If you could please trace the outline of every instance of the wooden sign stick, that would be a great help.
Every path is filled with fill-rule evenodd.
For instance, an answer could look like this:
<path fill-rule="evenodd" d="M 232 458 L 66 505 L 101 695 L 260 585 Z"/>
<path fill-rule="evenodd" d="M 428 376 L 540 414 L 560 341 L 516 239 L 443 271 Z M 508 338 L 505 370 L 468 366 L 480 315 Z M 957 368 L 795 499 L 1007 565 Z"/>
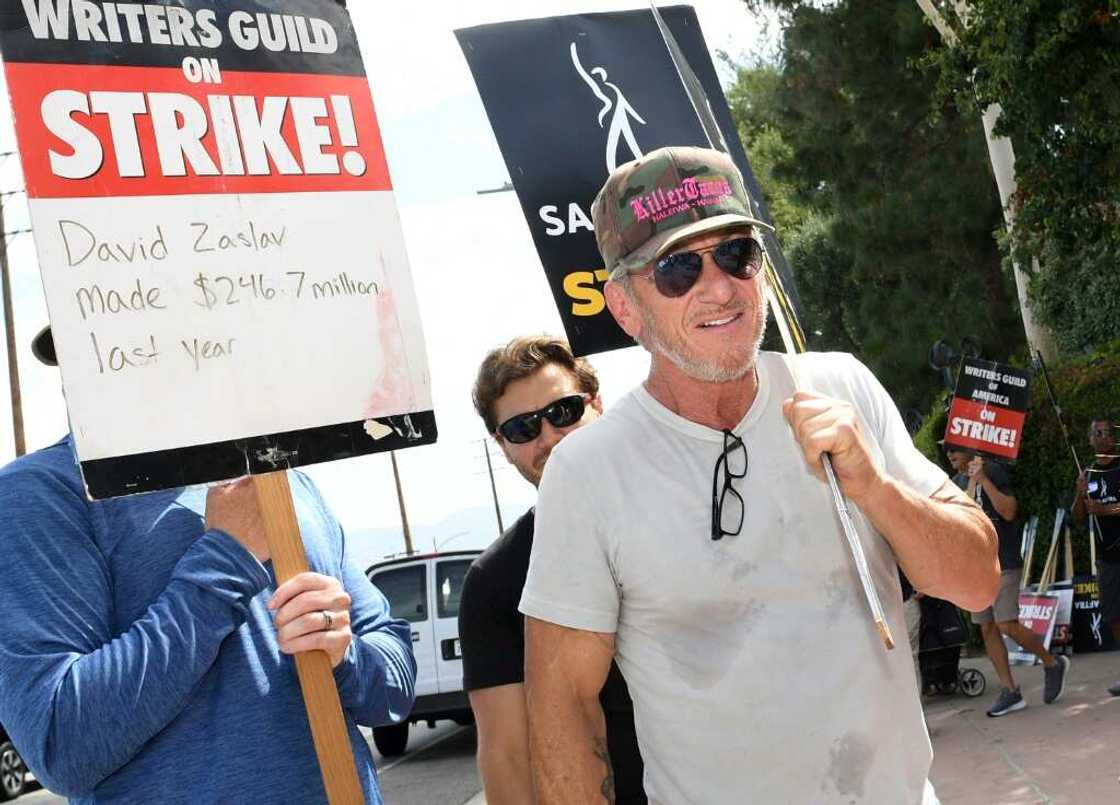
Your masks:
<path fill-rule="evenodd" d="M 332 805 L 363 805 L 364 799 L 329 657 L 324 651 L 299 652 L 294 657 L 328 802 Z M 255 490 L 266 531 L 269 548 L 278 584 L 308 569 L 305 551 L 299 530 L 286 471 L 253 476 Z"/>

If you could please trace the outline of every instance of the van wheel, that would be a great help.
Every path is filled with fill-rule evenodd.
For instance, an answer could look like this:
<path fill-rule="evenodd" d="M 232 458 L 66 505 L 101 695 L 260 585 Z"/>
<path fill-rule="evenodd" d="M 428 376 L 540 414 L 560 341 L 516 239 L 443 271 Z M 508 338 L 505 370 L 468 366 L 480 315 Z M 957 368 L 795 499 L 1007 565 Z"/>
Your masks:
<path fill-rule="evenodd" d="M 11 742 L 6 740 L 0 746 L 0 799 L 5 800 L 14 799 L 24 792 L 27 770 L 21 757 Z"/>
<path fill-rule="evenodd" d="M 397 724 L 373 728 L 374 744 L 382 756 L 389 757 L 396 757 L 405 753 L 409 735 L 409 724 L 406 722 Z"/>

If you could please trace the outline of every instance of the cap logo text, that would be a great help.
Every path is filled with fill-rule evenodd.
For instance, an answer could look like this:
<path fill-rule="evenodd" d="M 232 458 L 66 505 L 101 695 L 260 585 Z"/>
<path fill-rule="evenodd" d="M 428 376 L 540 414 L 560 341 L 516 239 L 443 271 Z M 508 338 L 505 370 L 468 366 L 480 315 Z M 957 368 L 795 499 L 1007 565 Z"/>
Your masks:
<path fill-rule="evenodd" d="M 666 189 L 658 188 L 650 193 L 632 198 L 629 202 L 637 221 L 648 220 L 658 222 L 696 207 L 712 205 L 733 194 L 730 184 L 724 179 L 701 181 L 691 177 L 683 180 L 678 186 Z"/>

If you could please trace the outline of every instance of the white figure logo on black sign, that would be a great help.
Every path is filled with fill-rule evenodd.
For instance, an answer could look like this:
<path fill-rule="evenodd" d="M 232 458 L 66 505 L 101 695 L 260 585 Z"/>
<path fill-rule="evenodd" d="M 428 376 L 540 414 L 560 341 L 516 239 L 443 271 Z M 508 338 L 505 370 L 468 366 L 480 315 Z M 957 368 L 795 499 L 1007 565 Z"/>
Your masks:
<path fill-rule="evenodd" d="M 582 65 L 578 56 L 576 43 L 572 42 L 570 48 L 571 58 L 576 71 L 603 105 L 598 116 L 598 122 L 601 129 L 604 124 L 604 120 L 608 112 L 612 113 L 609 125 L 605 159 L 608 172 L 613 172 L 618 165 L 643 156 L 632 129 L 631 118 L 644 126 L 646 122 L 629 103 L 618 86 L 608 80 L 608 74 L 603 67 L 593 67 L 589 73 Z M 622 160 L 618 159 L 619 138 L 623 138 L 632 156 Z M 614 94 L 614 100 L 608 97 L 600 86 L 600 82 Z"/>

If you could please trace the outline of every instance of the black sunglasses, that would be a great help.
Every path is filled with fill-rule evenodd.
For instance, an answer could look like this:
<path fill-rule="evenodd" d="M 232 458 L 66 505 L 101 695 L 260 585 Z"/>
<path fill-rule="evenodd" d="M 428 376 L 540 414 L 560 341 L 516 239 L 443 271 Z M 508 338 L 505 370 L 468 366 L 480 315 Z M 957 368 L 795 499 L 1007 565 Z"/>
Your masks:
<path fill-rule="evenodd" d="M 761 268 L 763 251 L 760 243 L 754 237 L 737 237 L 702 250 L 674 252 L 656 260 L 652 274 L 637 275 L 653 280 L 659 292 L 666 297 L 680 297 L 691 289 L 701 274 L 704 254 L 711 253 L 714 261 L 721 270 L 738 279 L 748 279 L 756 275 Z"/>
<path fill-rule="evenodd" d="M 586 402 L 590 395 L 584 394 L 575 394 L 558 399 L 541 409 L 516 415 L 499 424 L 497 431 L 506 440 L 515 444 L 522 444 L 532 441 L 540 435 L 542 418 L 547 419 L 554 428 L 568 427 L 579 421 L 584 415 Z"/>
<path fill-rule="evenodd" d="M 728 535 L 735 536 L 741 532 L 745 516 L 745 506 L 742 496 L 732 485 L 732 480 L 746 477 L 748 457 L 745 445 L 741 438 L 729 430 L 723 430 L 724 440 L 723 450 L 716 463 L 713 478 L 711 540 L 719 540 Z M 725 510 L 731 521 L 736 523 L 734 528 L 729 530 L 723 527 Z M 733 462 L 737 468 L 740 461 L 739 454 L 741 450 L 741 471 L 731 469 Z M 722 476 L 722 487 L 719 485 Z"/>

